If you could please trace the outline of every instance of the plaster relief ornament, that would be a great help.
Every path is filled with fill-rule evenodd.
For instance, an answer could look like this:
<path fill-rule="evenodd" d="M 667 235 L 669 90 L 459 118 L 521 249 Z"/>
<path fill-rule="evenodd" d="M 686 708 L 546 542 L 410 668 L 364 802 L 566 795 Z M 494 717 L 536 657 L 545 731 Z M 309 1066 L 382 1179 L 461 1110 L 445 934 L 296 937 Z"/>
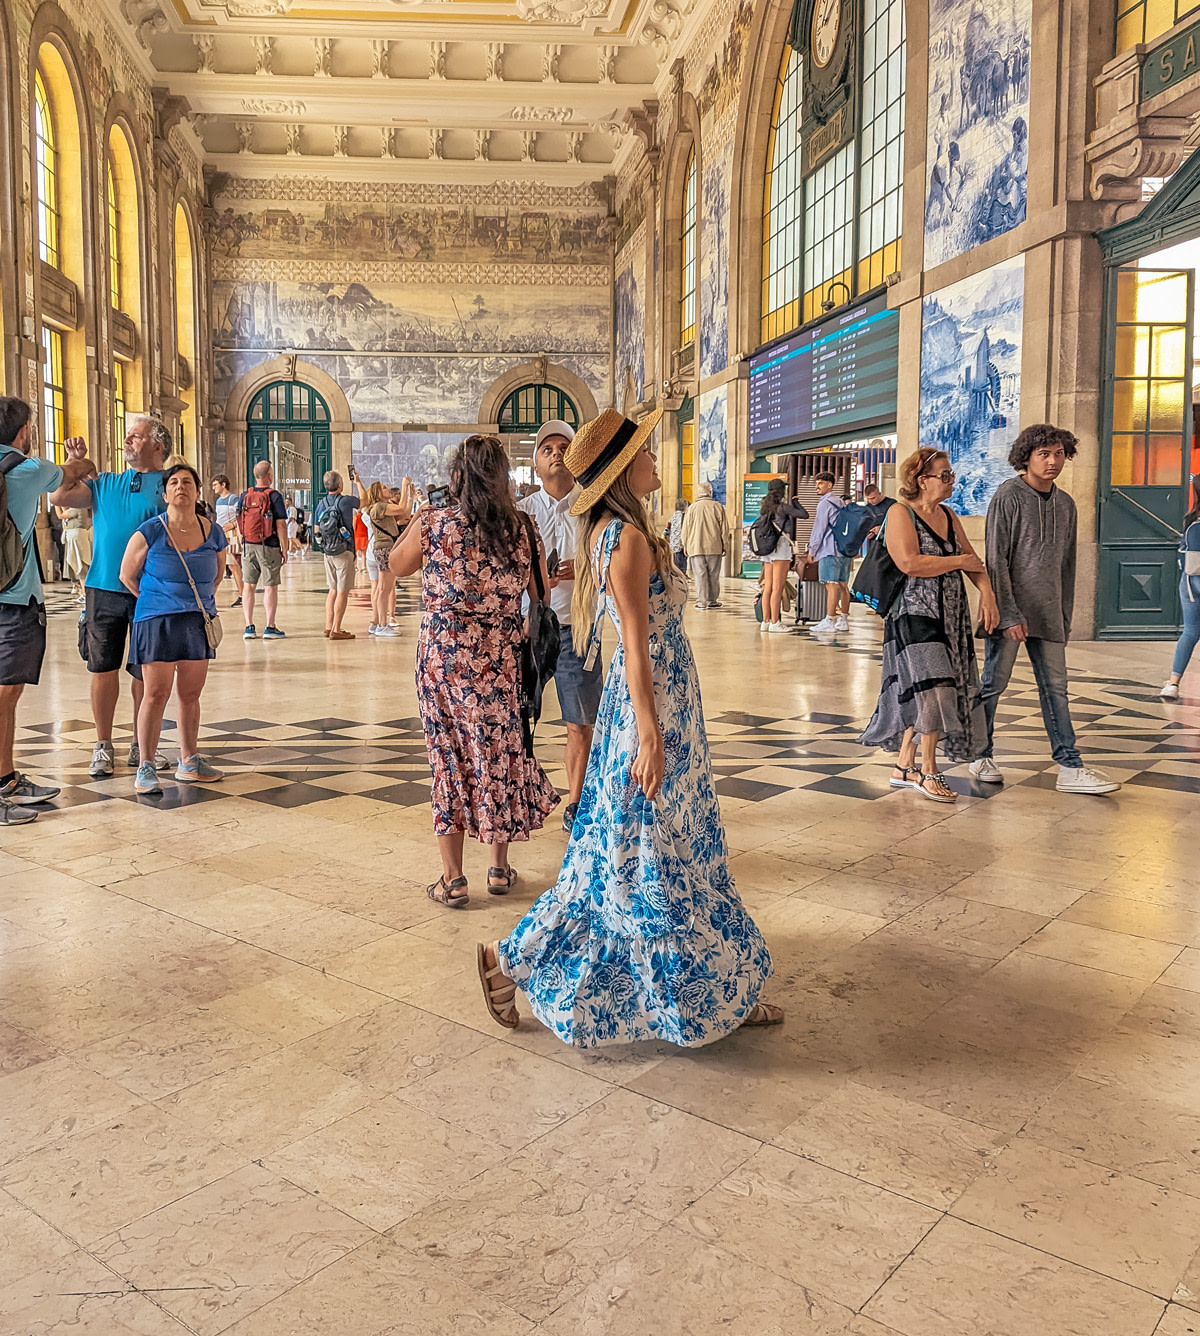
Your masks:
<path fill-rule="evenodd" d="M 334 157 L 348 157 L 348 147 L 350 126 L 333 126 L 334 144 Z"/>
<path fill-rule="evenodd" d="M 601 45 L 599 49 L 599 79 L 601 83 L 614 83 L 616 79 L 616 61 L 619 47 L 615 45 Z"/>
<path fill-rule="evenodd" d="M 281 116 L 304 117 L 307 110 L 306 105 L 303 101 L 265 97 L 261 98 L 242 98 L 241 109 L 248 114 L 263 116 Z"/>
<path fill-rule="evenodd" d="M 314 43 L 314 76 L 321 77 L 332 77 L 332 39 L 327 37 L 318 37 L 313 39 Z"/>
<path fill-rule="evenodd" d="M 573 163 L 582 163 L 583 131 L 571 131 L 568 136 L 568 160 Z"/>
<path fill-rule="evenodd" d="M 548 44 L 543 50 L 543 82 L 557 82 L 559 78 L 559 67 L 562 48 L 560 44 Z"/>
<path fill-rule="evenodd" d="M 577 23 L 584 20 L 607 16 L 610 0 L 516 0 L 517 9 L 521 18 L 531 22 Z"/>
<path fill-rule="evenodd" d="M 257 36 L 253 38 L 255 53 L 255 75 L 268 75 L 272 74 L 273 39 L 269 36 Z"/>
<path fill-rule="evenodd" d="M 431 69 L 430 78 L 438 81 L 446 79 L 447 43 L 443 41 L 431 41 L 430 46 Z"/>
<path fill-rule="evenodd" d="M 528 130 L 521 133 L 521 162 L 535 162 L 535 149 L 537 136 L 535 131 Z"/>
<path fill-rule="evenodd" d="M 575 115 L 571 107 L 542 107 L 528 104 L 512 108 L 509 114 L 509 119 L 521 121 L 540 121 L 564 124 L 571 121 Z"/>
<path fill-rule="evenodd" d="M 210 35 L 198 35 L 193 38 L 193 42 L 196 48 L 198 55 L 197 73 L 214 73 L 215 36 Z"/>
<path fill-rule="evenodd" d="M 371 77 L 376 78 L 389 76 L 390 41 L 386 39 L 372 39 L 370 44 L 371 50 Z"/>
<path fill-rule="evenodd" d="M 297 123 L 289 123 L 285 125 L 286 141 L 286 153 L 290 156 L 296 156 L 300 154 L 300 141 L 302 126 Z"/>
<path fill-rule="evenodd" d="M 239 143 L 239 152 L 248 153 L 252 151 L 252 144 L 254 132 L 254 122 L 239 121 L 234 124 Z"/>
<path fill-rule="evenodd" d="M 121 0 L 120 10 L 122 15 L 134 30 L 139 44 L 145 49 L 149 49 L 151 39 L 157 34 L 169 32 L 169 25 L 160 5 L 160 0 Z"/>

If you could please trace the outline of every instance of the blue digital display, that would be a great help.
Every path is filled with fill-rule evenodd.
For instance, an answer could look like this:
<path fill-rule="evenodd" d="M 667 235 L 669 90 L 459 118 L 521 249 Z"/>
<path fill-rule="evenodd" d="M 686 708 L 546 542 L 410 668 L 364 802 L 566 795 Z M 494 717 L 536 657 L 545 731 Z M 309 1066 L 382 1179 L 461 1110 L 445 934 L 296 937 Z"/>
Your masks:
<path fill-rule="evenodd" d="M 896 421 L 900 313 L 888 309 L 886 293 L 880 293 L 753 355 L 750 360 L 749 439 L 751 451 L 837 435 L 852 435 Z"/>

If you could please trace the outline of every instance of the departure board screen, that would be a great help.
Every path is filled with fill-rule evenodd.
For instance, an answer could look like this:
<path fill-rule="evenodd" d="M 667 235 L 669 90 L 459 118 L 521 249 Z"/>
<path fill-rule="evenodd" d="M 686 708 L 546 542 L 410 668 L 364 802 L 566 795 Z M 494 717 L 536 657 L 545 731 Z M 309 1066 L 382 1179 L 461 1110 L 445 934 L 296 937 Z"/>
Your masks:
<path fill-rule="evenodd" d="M 897 401 L 899 312 L 888 310 L 886 294 L 881 293 L 750 357 L 750 446 L 751 450 L 860 431 L 895 422 Z"/>

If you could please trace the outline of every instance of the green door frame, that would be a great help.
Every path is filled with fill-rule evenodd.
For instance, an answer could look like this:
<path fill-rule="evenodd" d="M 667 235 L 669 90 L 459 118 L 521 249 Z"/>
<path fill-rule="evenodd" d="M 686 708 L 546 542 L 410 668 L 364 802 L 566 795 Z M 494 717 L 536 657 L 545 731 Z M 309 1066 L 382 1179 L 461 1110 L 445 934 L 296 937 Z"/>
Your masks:
<path fill-rule="evenodd" d="M 313 387 L 302 382 L 280 380 L 265 386 L 256 393 L 247 410 L 247 483 L 253 479 L 253 470 L 256 463 L 269 458 L 269 440 L 271 432 L 308 432 L 310 441 L 310 462 L 313 494 L 323 489 L 323 475 L 332 468 L 332 436 L 329 407 L 324 399 Z M 273 404 L 282 408 L 273 415 L 270 410 Z"/>
<path fill-rule="evenodd" d="M 1100 428 L 1101 453 L 1097 516 L 1098 566 L 1096 622 L 1099 639 L 1173 638 L 1180 624 L 1175 533 L 1188 504 L 1192 430 L 1192 337 L 1195 303 L 1195 275 L 1188 272 L 1183 413 L 1178 428 L 1182 437 L 1182 466 L 1179 479 L 1167 485 L 1112 485 L 1118 282 L 1121 270 L 1175 243 L 1200 238 L 1200 154 L 1193 154 L 1138 216 L 1097 233 L 1105 262 L 1105 371 Z"/>

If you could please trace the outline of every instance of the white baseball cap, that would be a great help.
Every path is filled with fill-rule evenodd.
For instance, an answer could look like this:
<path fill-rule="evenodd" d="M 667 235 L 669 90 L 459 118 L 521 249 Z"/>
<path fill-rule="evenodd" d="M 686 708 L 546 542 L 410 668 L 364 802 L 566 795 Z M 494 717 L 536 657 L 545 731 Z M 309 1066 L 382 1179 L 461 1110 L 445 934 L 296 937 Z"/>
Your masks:
<path fill-rule="evenodd" d="M 548 436 L 563 436 L 569 444 L 574 438 L 575 430 L 563 420 L 551 420 L 544 423 L 539 429 L 535 441 L 535 452 L 539 447 Z"/>

